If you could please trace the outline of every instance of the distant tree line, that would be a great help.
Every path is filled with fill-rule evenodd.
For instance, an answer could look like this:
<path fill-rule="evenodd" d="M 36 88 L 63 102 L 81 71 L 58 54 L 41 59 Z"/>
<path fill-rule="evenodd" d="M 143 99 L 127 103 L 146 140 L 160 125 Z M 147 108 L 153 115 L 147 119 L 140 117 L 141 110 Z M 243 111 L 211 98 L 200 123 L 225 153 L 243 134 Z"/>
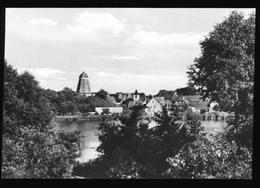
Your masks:
<path fill-rule="evenodd" d="M 115 104 L 107 97 L 107 93 L 106 91 L 102 89 L 93 96 L 89 96 L 87 97 L 76 92 L 69 88 L 66 87 L 62 90 L 57 92 L 53 90 L 47 89 L 46 92 L 46 97 L 52 102 L 55 107 L 56 113 L 59 114 L 63 115 L 70 114 L 74 114 L 78 112 L 82 113 L 93 112 L 95 111 L 95 107 L 104 107 L 115 106 Z"/>

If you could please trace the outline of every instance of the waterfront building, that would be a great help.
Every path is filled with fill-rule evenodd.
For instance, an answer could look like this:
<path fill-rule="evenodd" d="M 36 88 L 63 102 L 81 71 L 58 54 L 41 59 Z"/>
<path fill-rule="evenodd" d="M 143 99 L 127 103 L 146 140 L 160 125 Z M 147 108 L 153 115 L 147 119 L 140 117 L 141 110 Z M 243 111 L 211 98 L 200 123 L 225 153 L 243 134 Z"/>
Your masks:
<path fill-rule="evenodd" d="M 111 114 L 116 113 L 123 113 L 123 107 L 119 106 L 115 107 L 95 107 L 95 111 L 99 114 L 101 114 L 105 109 L 109 109 L 108 110 Z"/>
<path fill-rule="evenodd" d="M 173 98 L 173 104 L 180 107 L 184 105 L 186 105 L 194 112 L 200 113 L 203 109 L 206 113 L 207 112 L 209 111 L 208 102 L 201 99 L 200 95 L 187 95 L 183 96 L 177 96 Z"/>

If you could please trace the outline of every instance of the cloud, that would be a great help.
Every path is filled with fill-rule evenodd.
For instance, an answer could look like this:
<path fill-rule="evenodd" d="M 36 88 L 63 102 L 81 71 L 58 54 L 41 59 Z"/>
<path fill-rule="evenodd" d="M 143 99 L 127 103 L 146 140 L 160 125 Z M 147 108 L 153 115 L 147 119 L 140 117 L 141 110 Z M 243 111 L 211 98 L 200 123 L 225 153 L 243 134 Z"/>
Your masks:
<path fill-rule="evenodd" d="M 187 79 L 185 75 L 160 75 L 138 74 L 140 75 L 134 74 L 123 73 L 119 74 L 114 74 L 106 72 L 95 72 L 94 74 L 90 75 L 90 83 L 92 88 L 97 91 L 101 88 L 105 89 L 106 90 L 111 93 L 122 91 L 123 92 L 132 92 L 136 89 L 141 92 L 145 91 L 146 94 L 154 94 L 158 93 L 159 90 L 164 89 L 173 90 L 179 87 L 183 87 L 186 83 Z M 104 85 L 105 81 L 109 81 L 108 82 Z"/>
<path fill-rule="evenodd" d="M 57 70 L 59 69 L 43 68 L 21 68 L 23 69 L 18 69 L 18 72 L 21 73 L 25 71 L 27 71 L 33 74 L 36 78 L 41 78 L 39 79 L 46 78 L 44 79 L 49 78 L 59 80 L 63 80 L 63 81 L 67 80 L 67 75 L 77 75 L 78 73 L 71 72 L 67 71 Z"/>
<path fill-rule="evenodd" d="M 45 18 L 33 18 L 28 25 L 23 25 L 8 23 L 6 28 L 28 38 L 40 41 L 49 42 L 58 42 L 81 43 L 92 44 L 93 48 L 97 47 L 101 48 L 110 47 L 119 49 L 126 48 L 136 52 L 142 48 L 145 52 L 149 52 L 148 56 L 155 54 L 153 50 L 163 49 L 167 49 L 175 47 L 178 49 L 178 45 L 197 45 L 199 41 L 203 39 L 203 36 L 207 33 L 162 33 L 150 30 L 145 30 L 142 25 L 138 24 L 132 25 L 125 19 L 119 19 L 109 13 L 98 13 L 85 12 L 76 14 L 72 22 L 65 25 L 59 24 L 59 27 L 39 27 L 42 26 L 53 26 L 57 25 L 57 22 L 53 20 Z M 139 60 L 143 57 L 138 56 L 137 59 L 135 54 L 129 54 L 119 57 L 111 57 L 115 59 L 126 59 Z"/>
<path fill-rule="evenodd" d="M 101 14 L 85 12 L 77 15 L 75 19 L 75 24 L 71 25 L 69 25 L 66 29 L 69 31 L 73 31 L 77 33 L 94 34 L 98 33 L 107 34 L 117 35 L 125 29 L 125 24 L 121 21 L 113 16 L 109 13 L 99 13 Z"/>
<path fill-rule="evenodd" d="M 179 44 L 198 44 L 200 40 L 202 40 L 207 33 L 204 32 L 200 33 L 174 33 L 166 34 L 153 31 L 147 31 L 140 28 L 138 28 L 136 32 L 131 36 L 128 38 L 126 42 L 130 45 L 136 45 L 146 47 L 152 47 L 150 46 L 158 47 L 162 47 L 164 46 L 169 47 L 169 46 L 173 47 L 178 45 Z"/>
<path fill-rule="evenodd" d="M 142 59 L 143 58 L 132 56 L 116 56 L 111 58 L 114 58 L 112 59 L 125 60 L 137 60 L 138 61 Z"/>
<path fill-rule="evenodd" d="M 113 55 L 106 55 L 98 56 L 98 58 L 112 59 L 115 60 L 133 60 L 137 61 L 142 60 L 142 58 L 137 56 L 124 56 L 116 54 L 111 54 Z"/>
<path fill-rule="evenodd" d="M 8 31 L 14 32 L 33 40 L 48 42 L 63 42 L 82 43 L 103 44 L 101 45 L 113 43 L 113 39 L 121 34 L 126 28 L 125 22 L 123 19 L 121 20 L 115 17 L 109 13 L 98 13 L 83 12 L 83 13 L 75 15 L 73 22 L 65 25 L 59 25 L 59 27 L 50 27 L 58 24 L 59 23 L 51 19 L 43 18 L 34 18 L 30 20 L 27 24 L 22 25 L 18 23 L 7 23 L 7 27 Z M 40 27 L 42 26 L 50 26 L 48 27 Z"/>
<path fill-rule="evenodd" d="M 50 26 L 54 26 L 58 24 L 58 22 L 51 20 L 53 19 L 41 18 L 34 18 L 29 22 L 33 25 L 41 25 Z"/>

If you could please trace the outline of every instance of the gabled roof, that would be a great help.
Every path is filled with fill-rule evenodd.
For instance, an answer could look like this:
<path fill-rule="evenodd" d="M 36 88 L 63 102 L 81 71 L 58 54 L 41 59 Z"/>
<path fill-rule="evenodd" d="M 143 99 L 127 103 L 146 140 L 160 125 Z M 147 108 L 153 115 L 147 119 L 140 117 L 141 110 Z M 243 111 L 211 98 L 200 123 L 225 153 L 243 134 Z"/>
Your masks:
<path fill-rule="evenodd" d="M 142 105 L 142 102 L 140 101 L 129 101 L 128 106 L 129 107 L 140 105 Z"/>
<path fill-rule="evenodd" d="M 189 105 L 194 107 L 198 109 L 206 109 L 210 108 L 207 106 L 207 102 L 201 100 L 199 101 L 193 101 L 189 103 Z"/>
<path fill-rule="evenodd" d="M 165 105 L 165 101 L 164 97 L 155 97 L 154 97 L 156 101 L 157 99 L 157 103 L 158 101 L 161 105 Z"/>
<path fill-rule="evenodd" d="M 195 101 L 199 101 L 200 99 L 200 95 L 185 95 L 184 97 L 188 99 L 189 101 L 190 102 Z"/>
<path fill-rule="evenodd" d="M 161 105 L 161 103 L 157 100 L 156 99 L 154 96 L 153 98 L 149 100 L 146 104 L 147 106 L 150 102 L 151 104 L 152 99 L 153 100 L 159 104 Z"/>
<path fill-rule="evenodd" d="M 116 101 L 115 97 L 110 95 L 110 97 L 109 97 L 111 101 Z"/>
<path fill-rule="evenodd" d="M 174 97 L 172 101 L 175 102 L 180 101 L 184 101 L 182 100 L 189 102 L 189 100 L 184 96 L 181 95 L 179 96 Z"/>

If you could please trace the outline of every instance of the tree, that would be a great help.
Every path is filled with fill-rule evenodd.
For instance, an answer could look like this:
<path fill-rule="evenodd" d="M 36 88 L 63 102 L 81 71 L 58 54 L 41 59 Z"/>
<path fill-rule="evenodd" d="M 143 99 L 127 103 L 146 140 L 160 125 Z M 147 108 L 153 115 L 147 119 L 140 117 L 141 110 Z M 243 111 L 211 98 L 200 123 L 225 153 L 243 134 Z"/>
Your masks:
<path fill-rule="evenodd" d="M 204 41 L 200 42 L 201 48 L 201 56 L 195 59 L 195 63 L 189 67 L 188 75 L 189 77 L 189 85 L 197 88 L 202 94 L 204 98 L 208 97 L 218 102 L 221 110 L 225 111 L 234 112 L 235 116 L 234 121 L 230 122 L 229 126 L 233 126 L 237 128 L 240 126 L 238 122 L 244 118 L 246 119 L 253 115 L 253 101 L 254 79 L 255 40 L 255 15 L 253 12 L 249 18 L 245 19 L 243 14 L 233 11 L 223 22 L 214 26 L 214 30 L 206 37 Z M 253 125 L 251 125 L 251 131 Z"/>
<path fill-rule="evenodd" d="M 213 108 L 213 110 L 218 111 L 219 111 L 220 108 L 218 104 L 216 104 Z"/>
<path fill-rule="evenodd" d="M 106 114 L 106 115 L 109 114 L 110 110 L 109 112 L 109 108 L 103 108 L 102 111 L 101 115 Z"/>
<path fill-rule="evenodd" d="M 20 75 L 5 61 L 4 64 L 4 89 L 3 112 L 3 129 L 2 136 L 3 140 L 2 149 L 2 178 L 65 178 L 71 176 L 73 164 L 75 163 L 75 159 L 78 155 L 79 145 L 78 141 L 79 137 L 79 133 L 58 133 L 54 130 L 54 126 L 51 122 L 54 114 L 52 112 L 52 105 L 50 101 L 46 96 L 44 89 L 40 88 L 37 81 L 30 73 L 26 72 Z"/>
<path fill-rule="evenodd" d="M 101 90 L 97 92 L 95 96 L 100 97 L 102 99 L 106 99 L 108 94 L 109 93 L 104 90 L 102 88 Z"/>
<path fill-rule="evenodd" d="M 176 89 L 177 95 L 195 95 L 196 93 L 196 89 L 192 87 L 187 86 L 189 87 L 180 88 Z"/>
<path fill-rule="evenodd" d="M 208 138 L 203 136 L 198 139 L 194 142 L 185 145 L 177 155 L 171 158 L 168 158 L 168 161 L 171 167 L 168 169 L 167 173 L 170 177 L 175 178 L 190 178 L 229 179 L 252 179 L 252 153 L 246 148 L 241 148 L 234 142 L 229 142 L 226 138 L 224 132 L 216 132 Z"/>
<path fill-rule="evenodd" d="M 157 113 L 155 117 L 155 122 L 158 124 L 153 129 L 152 133 L 156 140 L 156 144 L 160 146 L 159 147 L 158 153 L 156 161 L 157 165 L 157 169 L 159 170 L 159 174 L 164 174 L 169 166 L 166 159 L 175 156 L 183 146 L 188 143 L 192 142 L 196 140 L 198 136 L 203 135 L 203 128 L 198 120 L 194 118 L 184 122 L 177 121 L 177 117 L 170 117 L 165 106 L 164 106 L 161 113 Z"/>

